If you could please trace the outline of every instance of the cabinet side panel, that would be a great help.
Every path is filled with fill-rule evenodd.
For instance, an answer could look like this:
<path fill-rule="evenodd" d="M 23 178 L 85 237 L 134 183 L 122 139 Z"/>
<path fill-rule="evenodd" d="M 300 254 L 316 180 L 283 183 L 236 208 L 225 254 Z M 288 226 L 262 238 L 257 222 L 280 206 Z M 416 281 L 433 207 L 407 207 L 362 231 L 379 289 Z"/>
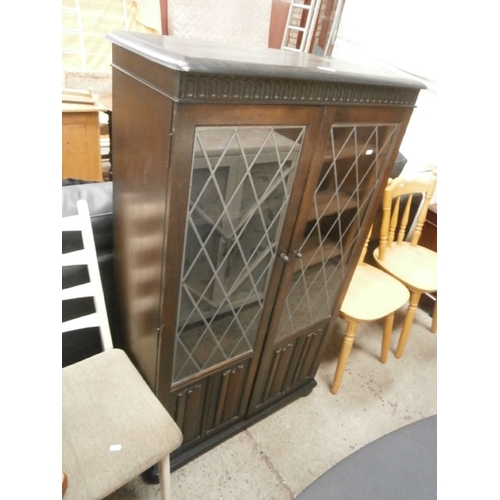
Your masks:
<path fill-rule="evenodd" d="M 158 318 L 161 284 L 166 182 L 170 144 L 170 134 L 172 103 L 168 98 L 118 70 L 113 68 L 113 169 L 115 226 L 116 270 L 124 347 L 136 364 L 150 386 L 155 389 L 158 339 Z"/>

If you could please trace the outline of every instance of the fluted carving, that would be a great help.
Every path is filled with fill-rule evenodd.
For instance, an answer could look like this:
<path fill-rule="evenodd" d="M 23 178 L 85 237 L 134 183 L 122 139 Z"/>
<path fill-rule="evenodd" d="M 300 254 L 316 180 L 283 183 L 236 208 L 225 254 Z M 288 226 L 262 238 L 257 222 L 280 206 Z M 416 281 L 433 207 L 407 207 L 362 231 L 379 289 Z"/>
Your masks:
<path fill-rule="evenodd" d="M 348 104 L 367 104 L 378 105 L 385 104 L 406 106 L 415 104 L 419 89 L 386 87 L 382 86 L 336 82 L 324 82 L 305 80 L 296 80 L 249 77 L 190 74 L 182 74 L 178 98 L 182 101 L 210 101 L 265 102 L 299 102 L 319 104 L 329 103 Z"/>

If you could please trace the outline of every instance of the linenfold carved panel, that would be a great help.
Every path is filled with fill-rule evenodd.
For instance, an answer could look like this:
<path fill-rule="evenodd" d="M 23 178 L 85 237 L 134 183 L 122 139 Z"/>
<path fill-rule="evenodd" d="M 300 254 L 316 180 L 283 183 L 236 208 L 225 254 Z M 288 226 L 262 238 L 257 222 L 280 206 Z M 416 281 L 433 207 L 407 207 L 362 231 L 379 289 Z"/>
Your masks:
<path fill-rule="evenodd" d="M 302 383 L 310 377 L 314 376 L 311 370 L 312 365 L 324 333 L 324 325 L 310 332 L 295 338 L 274 350 L 271 368 L 269 372 L 262 402 L 265 403 L 275 397 L 288 392 L 298 383 Z"/>
<path fill-rule="evenodd" d="M 218 427 L 226 425 L 233 420 L 237 419 L 241 401 L 241 393 L 248 366 L 248 358 L 225 370 L 216 372 L 201 383 L 194 383 L 185 388 L 173 393 L 170 410 L 175 420 L 182 429 L 185 443 L 195 440 L 209 433 Z M 200 408 L 205 408 L 205 411 L 200 411 Z"/>

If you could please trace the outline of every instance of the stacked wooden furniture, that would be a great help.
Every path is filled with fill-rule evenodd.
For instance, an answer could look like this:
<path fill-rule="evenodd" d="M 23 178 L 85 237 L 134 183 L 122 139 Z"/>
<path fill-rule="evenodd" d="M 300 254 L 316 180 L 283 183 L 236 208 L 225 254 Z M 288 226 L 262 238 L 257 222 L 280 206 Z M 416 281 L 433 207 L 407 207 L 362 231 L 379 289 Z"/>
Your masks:
<path fill-rule="evenodd" d="M 89 91 L 77 90 L 62 90 L 62 179 L 76 179 L 90 181 L 103 181 L 101 158 L 101 149 L 100 144 L 101 126 L 99 116 L 99 112 L 105 112 L 106 108 L 98 102 L 97 97 Z"/>
<path fill-rule="evenodd" d="M 429 205 L 427 214 L 419 242 L 420 245 L 430 249 L 435 252 L 437 252 L 437 203 L 429 204 Z"/>
<path fill-rule="evenodd" d="M 183 432 L 184 444 L 171 456 L 174 468 L 312 389 L 318 367 L 385 186 L 422 84 L 380 70 L 357 67 L 346 61 L 270 49 L 247 49 L 154 35 L 114 32 L 107 36 L 113 44 L 113 145 L 116 270 L 126 349 Z"/>

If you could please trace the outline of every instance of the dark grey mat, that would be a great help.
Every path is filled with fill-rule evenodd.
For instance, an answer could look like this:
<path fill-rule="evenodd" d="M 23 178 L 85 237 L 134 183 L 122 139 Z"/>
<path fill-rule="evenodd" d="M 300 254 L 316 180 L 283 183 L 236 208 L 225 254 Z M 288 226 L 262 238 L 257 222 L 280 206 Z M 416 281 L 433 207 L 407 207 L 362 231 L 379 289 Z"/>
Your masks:
<path fill-rule="evenodd" d="M 302 492 L 296 500 L 432 500 L 437 498 L 437 415 L 413 423 L 390 433 L 361 448 L 330 469 Z"/>

